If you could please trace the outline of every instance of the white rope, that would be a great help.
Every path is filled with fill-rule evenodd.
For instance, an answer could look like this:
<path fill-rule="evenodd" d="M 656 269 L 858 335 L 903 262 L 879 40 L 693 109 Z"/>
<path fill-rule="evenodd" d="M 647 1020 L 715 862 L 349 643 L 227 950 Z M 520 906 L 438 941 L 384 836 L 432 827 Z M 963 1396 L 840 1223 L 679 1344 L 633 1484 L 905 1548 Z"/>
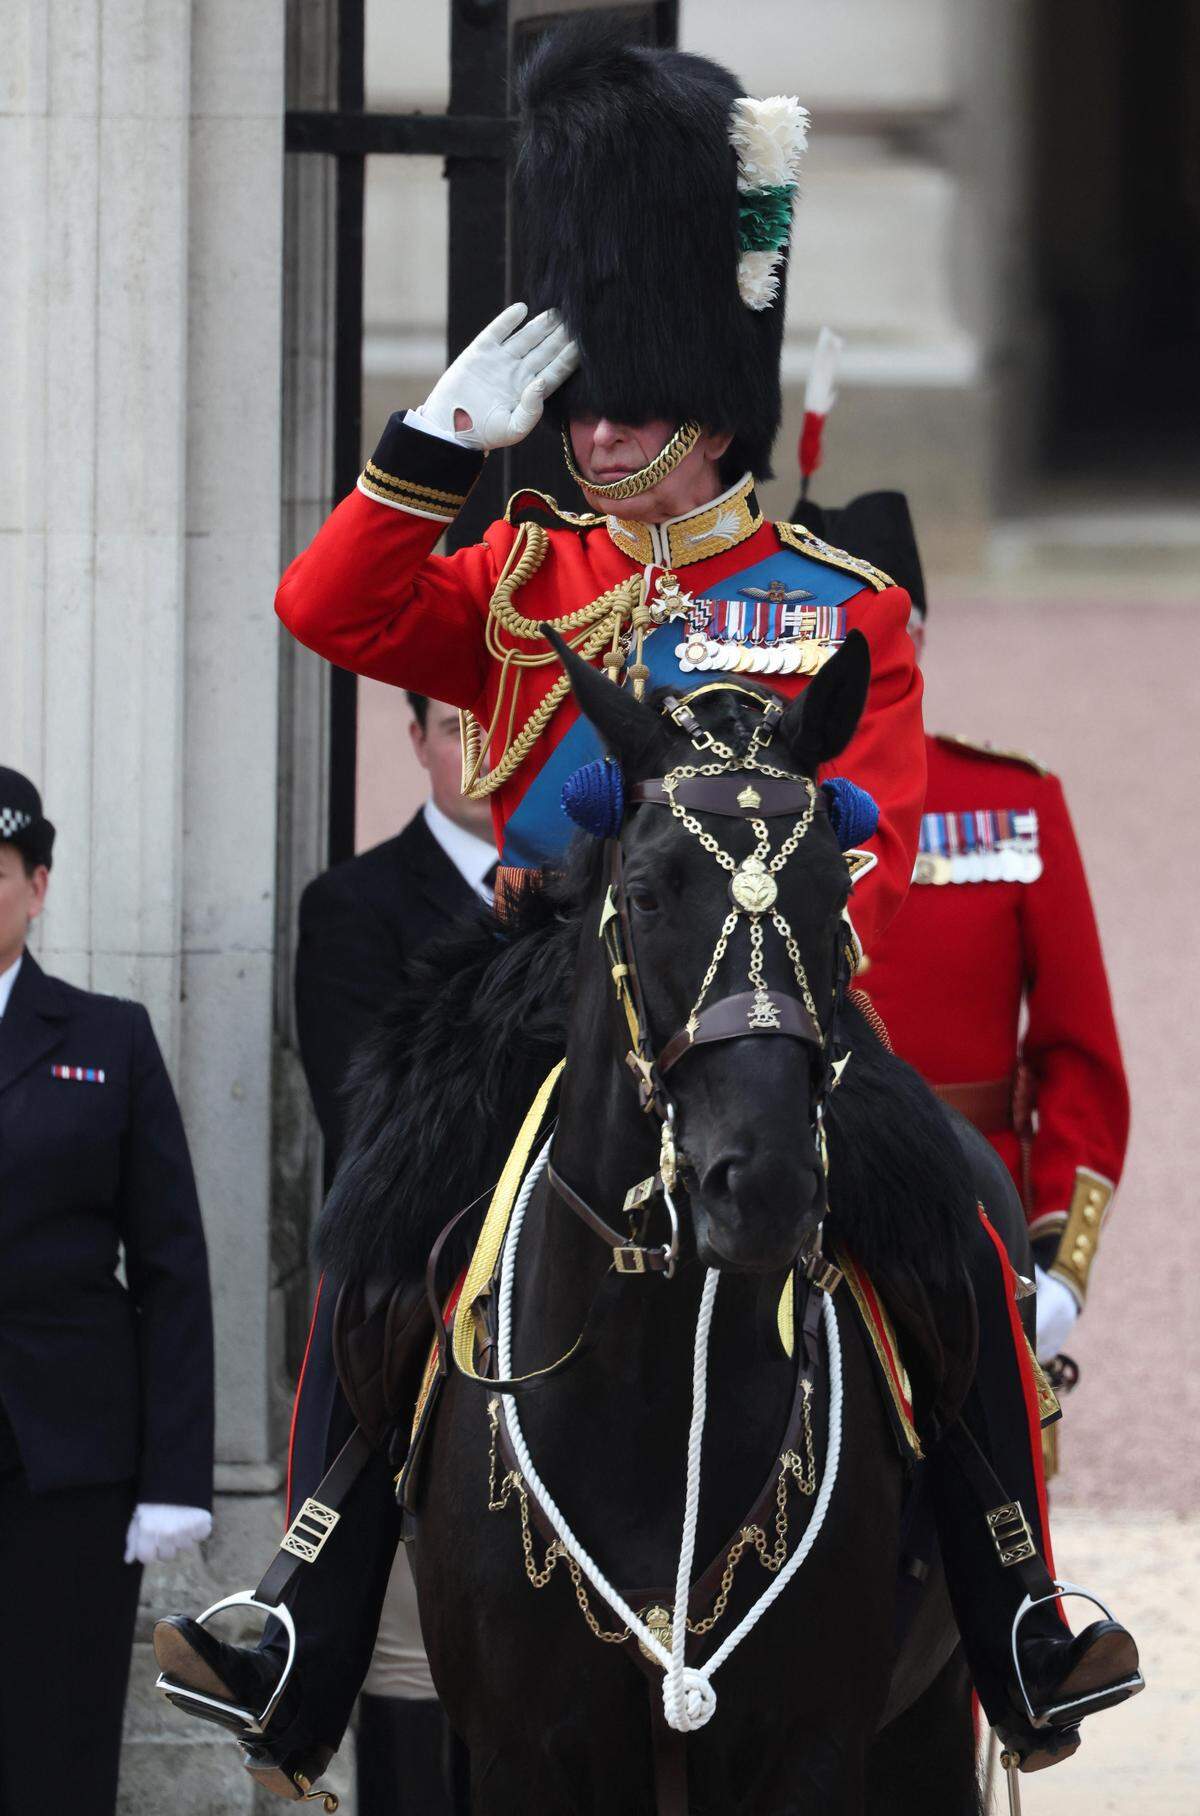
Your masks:
<path fill-rule="evenodd" d="M 663 1683 L 664 1712 L 669 1726 L 684 1733 L 704 1725 L 715 1708 L 716 1696 L 705 1673 L 686 1667 L 685 1656 L 691 1580 L 698 1515 L 702 1437 L 706 1413 L 707 1352 L 719 1272 L 710 1268 L 706 1274 L 697 1321 L 693 1368 L 693 1403 L 689 1434 L 683 1532 L 676 1577 L 673 1618 L 671 1664 Z"/>
<path fill-rule="evenodd" d="M 690 1581 L 698 1516 L 701 1450 L 706 1407 L 707 1352 L 719 1272 L 707 1270 L 698 1318 L 693 1367 L 693 1404 L 688 1450 L 684 1519 L 676 1587 L 670 1652 L 623 1598 L 573 1532 L 533 1464 L 521 1427 L 516 1401 L 510 1393 L 500 1395 L 506 1425 L 521 1474 L 562 1545 L 600 1595 L 663 1668 L 664 1713 L 670 1727 L 684 1734 L 704 1725 L 716 1710 L 716 1695 L 710 1678 L 788 1585 L 810 1553 L 824 1523 L 836 1484 L 841 1449 L 843 1388 L 840 1337 L 832 1296 L 825 1296 L 823 1311 L 830 1375 L 829 1427 L 823 1478 L 810 1522 L 790 1559 L 702 1669 L 684 1664 Z M 526 1210 L 549 1157 L 549 1137 L 522 1184 L 505 1241 L 501 1265 L 497 1367 L 502 1380 L 512 1373 L 512 1316 L 516 1250 Z"/>

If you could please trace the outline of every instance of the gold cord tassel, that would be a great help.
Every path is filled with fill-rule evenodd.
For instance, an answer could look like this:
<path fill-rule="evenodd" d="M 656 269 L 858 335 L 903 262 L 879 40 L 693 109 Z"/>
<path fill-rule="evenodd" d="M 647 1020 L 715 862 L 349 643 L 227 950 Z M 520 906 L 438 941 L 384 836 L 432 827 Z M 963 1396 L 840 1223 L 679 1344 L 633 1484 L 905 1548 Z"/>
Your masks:
<path fill-rule="evenodd" d="M 548 533 L 538 524 L 522 524 L 490 600 L 485 630 L 486 647 L 499 666 L 495 706 L 486 731 L 472 711 L 464 709 L 459 715 L 463 751 L 462 792 L 469 799 L 484 800 L 504 785 L 525 759 L 570 689 L 565 673 L 556 680 L 518 732 L 514 733 L 521 670 L 557 663 L 557 654 L 546 646 L 538 620 L 524 617 L 513 606 L 513 595 L 540 569 L 549 547 Z M 590 662 L 599 655 L 614 680 L 625 663 L 620 638 L 644 588 L 641 576 L 635 574 L 576 611 L 554 619 L 554 626 L 578 655 Z M 503 724 L 503 747 L 492 769 L 484 775 L 481 768 Z M 501 640 L 501 633 L 542 647 L 529 650 Z"/>

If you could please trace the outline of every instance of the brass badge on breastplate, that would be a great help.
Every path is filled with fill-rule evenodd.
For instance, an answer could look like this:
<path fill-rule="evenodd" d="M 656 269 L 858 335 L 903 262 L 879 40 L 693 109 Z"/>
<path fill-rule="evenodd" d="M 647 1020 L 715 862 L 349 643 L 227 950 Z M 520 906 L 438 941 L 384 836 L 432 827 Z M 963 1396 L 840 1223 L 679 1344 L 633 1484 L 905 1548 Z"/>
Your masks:
<path fill-rule="evenodd" d="M 736 907 L 745 913 L 758 914 L 769 911 L 777 899 L 778 888 L 774 878 L 767 870 L 760 859 L 753 857 L 745 858 L 730 880 L 730 895 Z"/>
<path fill-rule="evenodd" d="M 642 1611 L 642 1619 L 645 1625 L 664 1648 L 669 1649 L 672 1642 L 672 1630 L 673 1618 L 671 1609 L 656 1603 Z M 654 1659 L 654 1655 L 640 1638 L 638 1643 L 643 1655 L 650 1659 Z"/>
<path fill-rule="evenodd" d="M 778 1007 L 766 989 L 758 989 L 754 995 L 754 1000 L 748 1013 L 747 1020 L 748 1030 L 756 1032 L 779 1032 L 781 1028 L 781 1020 Z"/>

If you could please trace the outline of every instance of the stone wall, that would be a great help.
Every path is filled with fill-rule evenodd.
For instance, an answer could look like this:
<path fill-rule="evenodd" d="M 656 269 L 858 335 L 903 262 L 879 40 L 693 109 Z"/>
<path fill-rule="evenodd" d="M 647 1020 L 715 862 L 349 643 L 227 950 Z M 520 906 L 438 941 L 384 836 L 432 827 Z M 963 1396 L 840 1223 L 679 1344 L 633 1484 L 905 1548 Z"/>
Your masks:
<path fill-rule="evenodd" d="M 279 560 L 284 0 L 48 0 L 38 7 L 7 0 L 0 7 L 0 244 L 0 338 L 6 368 L 0 426 L 0 757 L 38 778 L 61 836 L 40 950 L 47 967 L 83 985 L 145 1000 L 177 1084 L 195 1161 L 216 1289 L 219 1460 L 216 1534 L 203 1561 L 147 1571 L 131 1692 L 122 1807 L 130 1812 L 251 1810 L 253 1789 L 227 1742 L 210 1741 L 154 1698 L 147 1630 L 154 1611 L 203 1601 L 248 1577 L 278 1534 L 278 1464 L 269 1426 L 267 1205 L 271 1140 L 271 1017 L 275 912 L 277 639 L 270 606 Z"/>

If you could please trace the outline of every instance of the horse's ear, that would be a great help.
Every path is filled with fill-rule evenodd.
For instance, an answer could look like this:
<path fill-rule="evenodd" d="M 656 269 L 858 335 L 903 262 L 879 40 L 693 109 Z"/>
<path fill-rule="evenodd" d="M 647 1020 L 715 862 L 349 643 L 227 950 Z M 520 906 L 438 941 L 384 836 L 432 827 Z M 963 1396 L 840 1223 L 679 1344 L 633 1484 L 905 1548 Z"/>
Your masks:
<path fill-rule="evenodd" d="M 782 721 L 781 732 L 801 772 L 814 778 L 819 767 L 840 755 L 852 738 L 864 708 L 870 680 L 870 650 L 866 639 L 858 630 L 850 630 L 837 653 L 821 668 L 803 694 L 790 703 Z"/>
<path fill-rule="evenodd" d="M 659 728 L 658 714 L 635 697 L 630 689 L 615 685 L 602 673 L 570 649 L 552 625 L 543 623 L 539 628 L 562 662 L 581 712 L 599 733 L 609 751 L 619 760 L 632 762 L 643 754 Z"/>

